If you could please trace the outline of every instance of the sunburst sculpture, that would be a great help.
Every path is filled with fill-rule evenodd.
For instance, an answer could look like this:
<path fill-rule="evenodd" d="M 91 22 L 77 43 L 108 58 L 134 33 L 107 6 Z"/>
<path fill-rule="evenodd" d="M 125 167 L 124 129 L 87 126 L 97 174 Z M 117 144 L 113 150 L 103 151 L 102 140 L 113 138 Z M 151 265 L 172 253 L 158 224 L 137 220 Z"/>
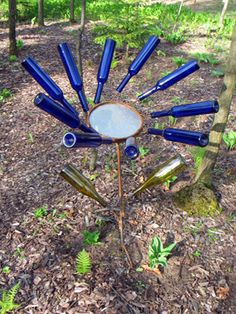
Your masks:
<path fill-rule="evenodd" d="M 40 67 L 32 57 L 28 57 L 21 63 L 29 73 L 50 96 L 40 93 L 35 97 L 34 104 L 41 109 L 73 129 L 78 129 L 83 132 L 67 132 L 64 136 L 62 142 L 64 146 L 70 149 L 87 147 L 96 148 L 102 145 L 110 145 L 115 143 L 117 148 L 118 168 L 119 196 L 121 206 L 119 224 L 122 234 L 122 219 L 125 209 L 125 203 L 123 197 L 121 174 L 121 155 L 120 144 L 125 142 L 124 154 L 131 159 L 136 159 L 140 153 L 135 139 L 142 133 L 144 124 L 144 117 L 131 105 L 127 103 L 109 101 L 101 103 L 100 99 L 104 85 L 108 79 L 116 42 L 111 39 L 106 39 L 97 77 L 98 84 L 94 101 L 95 106 L 90 109 L 85 96 L 81 78 L 70 49 L 67 43 L 58 44 L 58 50 L 72 88 L 76 91 L 86 118 L 86 122 L 82 122 L 77 111 L 65 98 L 62 91 L 46 72 Z M 184 104 L 164 110 L 150 113 L 152 118 L 159 118 L 165 116 L 182 117 L 214 113 L 218 112 L 220 106 L 215 99 L 191 104 Z M 201 132 L 171 128 L 164 129 L 148 128 L 147 134 L 163 136 L 166 140 L 203 147 L 208 146 L 208 135 Z M 145 182 L 134 191 L 132 195 L 136 195 L 149 187 L 167 180 L 179 173 L 185 168 L 185 163 L 182 157 L 178 155 L 172 158 L 157 168 Z M 155 85 L 147 91 L 137 97 L 140 101 L 159 91 L 165 90 L 199 69 L 199 64 L 195 60 L 191 60 L 171 73 L 157 81 Z M 80 192 L 96 200 L 104 207 L 109 204 L 98 194 L 90 180 L 85 177 L 73 165 L 66 165 L 60 174 Z M 155 36 L 151 36 L 129 67 L 127 74 L 117 88 L 117 92 L 121 93 L 132 76 L 136 75 L 144 65 L 160 42 L 160 39 Z"/>

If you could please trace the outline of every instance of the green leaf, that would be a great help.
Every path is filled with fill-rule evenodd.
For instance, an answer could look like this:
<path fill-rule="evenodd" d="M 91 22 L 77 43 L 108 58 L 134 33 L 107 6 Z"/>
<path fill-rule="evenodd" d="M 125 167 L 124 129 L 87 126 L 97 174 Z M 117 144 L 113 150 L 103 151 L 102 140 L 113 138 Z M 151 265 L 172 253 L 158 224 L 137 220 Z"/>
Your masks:
<path fill-rule="evenodd" d="M 90 245 L 97 244 L 99 240 L 100 234 L 100 232 L 98 231 L 91 232 L 89 231 L 84 231 L 83 234 L 84 239 L 84 243 Z"/>
<path fill-rule="evenodd" d="M 91 269 L 91 260 L 89 254 L 86 250 L 83 249 L 82 251 L 77 254 L 76 263 L 76 272 L 80 274 L 84 274 L 88 273 Z"/>
<path fill-rule="evenodd" d="M 161 256 L 160 258 L 159 256 L 158 263 L 159 264 L 165 267 L 167 266 L 167 259 L 165 257 Z"/>
<path fill-rule="evenodd" d="M 162 253 L 165 252 L 169 252 L 169 254 L 176 245 L 176 243 L 173 243 L 163 249 L 162 252 Z"/>

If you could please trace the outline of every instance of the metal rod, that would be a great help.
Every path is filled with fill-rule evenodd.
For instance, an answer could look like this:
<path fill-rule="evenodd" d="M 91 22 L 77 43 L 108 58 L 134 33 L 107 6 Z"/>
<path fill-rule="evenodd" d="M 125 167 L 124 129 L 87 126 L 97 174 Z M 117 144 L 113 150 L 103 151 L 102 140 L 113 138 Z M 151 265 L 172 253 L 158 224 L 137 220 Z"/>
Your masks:
<path fill-rule="evenodd" d="M 116 143 L 117 157 L 118 167 L 117 171 L 118 169 L 118 194 L 120 199 L 121 205 L 122 203 L 123 191 L 122 186 L 121 169 L 121 157 L 120 148 L 120 144 Z"/>

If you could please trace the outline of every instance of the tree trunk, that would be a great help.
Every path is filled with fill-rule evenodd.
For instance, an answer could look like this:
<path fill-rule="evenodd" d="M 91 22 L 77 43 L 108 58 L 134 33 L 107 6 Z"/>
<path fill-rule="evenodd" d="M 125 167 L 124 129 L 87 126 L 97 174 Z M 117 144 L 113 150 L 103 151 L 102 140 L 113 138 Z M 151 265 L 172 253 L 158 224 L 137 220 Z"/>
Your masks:
<path fill-rule="evenodd" d="M 234 27 L 232 39 L 229 56 L 227 64 L 222 88 L 221 93 L 219 97 L 220 111 L 215 115 L 214 120 L 210 134 L 209 139 L 209 144 L 207 147 L 205 155 L 196 176 L 195 181 L 200 181 L 206 185 L 210 187 L 212 183 L 212 173 L 215 165 L 223 135 L 228 118 L 230 107 L 236 84 L 236 24 Z"/>
<path fill-rule="evenodd" d="M 219 98 L 220 110 L 215 116 L 209 138 L 209 144 L 206 149 L 206 151 L 201 164 L 197 172 L 193 185 L 186 187 L 174 195 L 174 200 L 177 206 L 186 211 L 191 215 L 204 216 L 212 216 L 221 211 L 220 210 L 216 196 L 212 189 L 212 177 L 220 146 L 230 110 L 230 106 L 236 85 L 236 24 L 234 27 L 231 45 L 228 62 L 226 68 L 222 89 Z"/>
<path fill-rule="evenodd" d="M 224 19 L 227 9 L 229 2 L 229 0 L 224 0 L 224 4 L 221 14 L 219 23 L 219 27 L 222 28 L 223 26 Z"/>
<path fill-rule="evenodd" d="M 44 26 L 44 0 L 38 0 L 38 25 L 40 26 Z"/>
<path fill-rule="evenodd" d="M 17 54 L 16 39 L 16 0 L 10 0 L 8 1 L 9 7 L 9 54 L 11 55 L 15 55 Z"/>
<path fill-rule="evenodd" d="M 86 0 L 81 0 L 81 20 L 80 25 L 78 31 L 78 36 L 76 45 L 77 63 L 81 77 L 83 80 L 83 76 L 82 59 L 81 53 L 82 49 L 82 36 L 84 31 L 85 25 L 86 6 Z"/>
<path fill-rule="evenodd" d="M 70 23 L 76 23 L 75 19 L 74 10 L 74 6 L 75 2 L 76 1 L 72 0 L 70 2 Z"/>

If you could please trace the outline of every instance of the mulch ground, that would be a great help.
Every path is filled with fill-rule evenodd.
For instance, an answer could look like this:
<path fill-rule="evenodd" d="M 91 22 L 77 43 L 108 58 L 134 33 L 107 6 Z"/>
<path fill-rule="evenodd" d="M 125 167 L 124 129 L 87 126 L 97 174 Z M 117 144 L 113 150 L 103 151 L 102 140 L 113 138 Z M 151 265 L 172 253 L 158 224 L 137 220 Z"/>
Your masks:
<path fill-rule="evenodd" d="M 95 172 L 89 171 L 90 149 L 64 150 L 59 143 L 67 127 L 37 109 L 33 104 L 34 96 L 42 90 L 21 67 L 21 60 L 30 54 L 51 75 L 63 90 L 66 98 L 79 105 L 75 94 L 70 86 L 57 52 L 57 43 L 67 41 L 75 53 L 75 34 L 77 27 L 55 21 L 42 28 L 20 25 L 17 34 L 24 42 L 17 62 L 9 62 L 7 52 L 8 35 L 6 26 L 0 29 L 0 56 L 1 88 L 9 88 L 13 94 L 0 107 L 1 138 L 0 153 L 0 205 L 0 288 L 8 289 L 20 280 L 21 288 L 15 300 L 22 306 L 16 313 L 85 313 L 186 313 L 236 313 L 235 294 L 236 290 L 235 209 L 236 204 L 235 193 L 236 167 L 235 151 L 228 152 L 223 144 L 221 148 L 215 171 L 214 183 L 223 212 L 215 218 L 190 217 L 173 205 L 172 194 L 190 181 L 193 176 L 193 159 L 188 146 L 172 144 L 156 137 L 151 137 L 144 133 L 138 139 L 138 145 L 149 148 L 149 153 L 132 164 L 122 155 L 122 165 L 124 189 L 127 196 L 149 173 L 152 169 L 177 153 L 182 154 L 190 167 L 169 190 L 159 185 L 136 198 L 129 198 L 124 223 L 124 239 L 134 265 L 133 269 L 129 269 L 126 256 L 121 249 L 118 229 L 112 210 L 102 211 L 98 204 L 73 190 L 58 174 L 66 163 L 71 163 L 89 178 L 92 174 L 97 191 L 109 201 L 111 210 L 118 208 L 117 167 L 115 147 L 111 146 L 99 148 Z M 179 97 L 182 103 L 213 99 L 219 95 L 222 80 L 211 76 L 211 66 L 203 64 L 198 72 L 168 90 L 152 96 L 147 102 L 138 103 L 136 95 L 152 86 L 162 72 L 176 68 L 170 57 L 181 55 L 187 58 L 191 48 L 201 46 L 203 38 L 196 38 L 182 45 L 173 46 L 163 41 L 159 47 L 166 56 L 154 53 L 143 69 L 127 86 L 121 95 L 117 95 L 115 88 L 126 73 L 128 65 L 124 59 L 124 51 L 118 50 L 116 56 L 119 60 L 118 66 L 110 71 L 110 77 L 104 89 L 103 101 L 111 99 L 130 102 L 144 115 L 146 127 L 155 125 L 149 116 L 149 112 L 173 105 L 173 97 Z M 169 260 L 167 268 L 158 275 L 146 271 L 139 273 L 135 268 L 147 262 L 148 245 L 156 234 L 164 241 L 174 236 L 176 242 L 180 242 L 179 249 Z M 93 99 L 96 88 L 96 74 L 102 49 L 94 43 L 88 26 L 83 37 L 83 54 L 84 84 L 87 97 Z M 209 132 L 213 119 L 212 115 L 193 118 L 179 119 L 175 127 Z M 91 256 L 93 265 L 90 273 L 83 277 L 75 273 L 75 262 L 77 254 L 84 246 Z M 82 235 L 83 230 L 101 230 L 100 245 L 85 247 Z M 236 121 L 236 103 L 234 99 L 227 129 L 233 129 Z M 48 207 L 48 216 L 41 219 L 34 218 L 34 210 L 42 206 Z M 5 266 L 10 266 L 10 274 L 4 274 L 1 270 Z M 168 118 L 157 122 L 169 125 Z"/>

